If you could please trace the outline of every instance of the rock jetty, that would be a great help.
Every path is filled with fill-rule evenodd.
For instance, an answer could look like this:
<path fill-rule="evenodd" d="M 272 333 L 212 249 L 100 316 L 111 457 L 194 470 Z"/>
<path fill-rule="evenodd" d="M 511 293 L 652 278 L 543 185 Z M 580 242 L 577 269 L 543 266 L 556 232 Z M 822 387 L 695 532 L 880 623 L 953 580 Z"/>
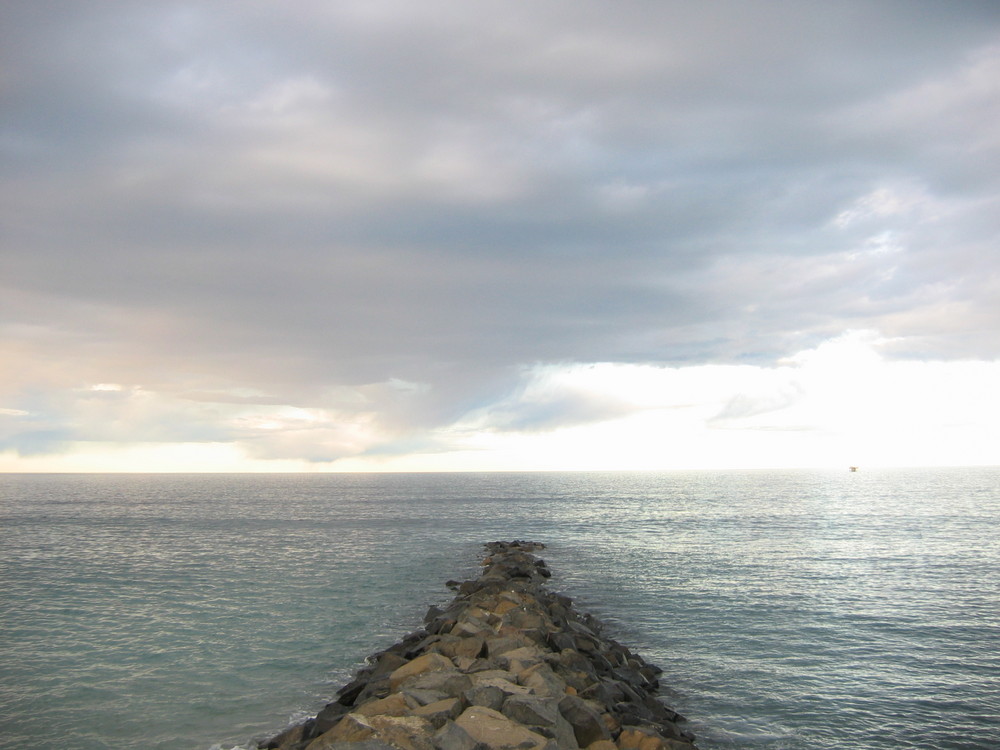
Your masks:
<path fill-rule="evenodd" d="M 430 607 L 423 627 L 391 647 L 368 658 L 367 663 L 318 715 L 257 746 L 276 750 L 696 750 L 692 736 L 679 726 L 684 719 L 657 699 L 659 669 L 603 633 L 603 625 L 589 614 L 578 614 L 569 598 L 543 588 L 551 572 L 537 554 L 545 545 L 523 541 L 489 543 L 479 579 L 446 584 L 458 593 L 447 607 Z"/>

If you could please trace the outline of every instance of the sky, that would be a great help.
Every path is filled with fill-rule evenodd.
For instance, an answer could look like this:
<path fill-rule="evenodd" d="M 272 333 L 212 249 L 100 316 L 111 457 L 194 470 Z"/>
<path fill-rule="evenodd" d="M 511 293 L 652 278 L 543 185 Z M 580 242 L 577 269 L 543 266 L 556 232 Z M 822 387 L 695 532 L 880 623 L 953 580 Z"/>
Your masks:
<path fill-rule="evenodd" d="M 1000 465 L 1000 3 L 944 0 L 751 0 L 598 2 L 593 0 L 289 0 L 108 1 L 4 0 L 0 19 L 0 471 L 392 471 L 684 469 Z"/>

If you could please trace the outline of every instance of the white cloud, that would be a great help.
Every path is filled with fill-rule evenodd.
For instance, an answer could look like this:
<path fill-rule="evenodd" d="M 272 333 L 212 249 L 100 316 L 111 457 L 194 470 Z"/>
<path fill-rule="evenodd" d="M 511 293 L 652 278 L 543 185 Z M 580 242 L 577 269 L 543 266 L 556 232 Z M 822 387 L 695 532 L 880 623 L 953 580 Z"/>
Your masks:
<path fill-rule="evenodd" d="M 394 394 L 407 400 L 428 394 L 420 385 L 398 381 L 368 388 L 357 411 L 248 403 L 239 399 L 189 405 L 142 389 L 81 392 L 71 414 L 78 432 L 64 437 L 70 443 L 48 459 L 29 457 L 23 466 L 76 467 L 100 445 L 107 453 L 94 467 L 115 466 L 113 456 L 126 457 L 128 444 L 144 441 L 141 465 L 171 468 L 192 444 L 183 436 L 200 433 L 207 455 L 226 456 L 219 466 L 258 469 L 270 460 L 284 467 L 339 470 L 642 469 L 809 466 L 987 464 L 1000 455 L 1000 401 L 994 397 L 995 383 L 1000 381 L 1000 361 L 890 361 L 880 352 L 896 343 L 869 331 L 850 332 L 770 366 L 705 365 L 684 367 L 612 364 L 541 366 L 525 370 L 523 386 L 506 398 L 419 438 L 385 423 L 378 397 Z M 0 415 L 22 418 L 21 410 L 6 409 Z M 386 450 L 398 440 L 406 450 Z"/>
<path fill-rule="evenodd" d="M 971 360 L 991 372 L 1000 348 L 998 78 L 1000 7 L 981 3 L 960 13 L 931 4 L 915 15 L 905 5 L 752 3 L 607 5 L 486 2 L 212 3 L 84 3 L 54 14 L 41 2 L 0 3 L 4 112 L 0 282 L 0 444 L 37 466 L 101 446 L 143 445 L 145 460 L 170 445 L 203 445 L 229 467 L 235 454 L 342 467 L 422 465 L 544 465 L 544 458 L 590 465 L 804 462 L 834 454 L 837 440 L 908 460 L 907 439 L 867 439 L 905 422 L 913 436 L 927 433 L 908 408 L 938 378 L 970 379 L 969 393 L 982 394 Z M 939 385 L 922 411 L 942 434 L 992 435 L 965 400 Z M 847 329 L 880 330 L 887 340 L 834 340 Z"/>

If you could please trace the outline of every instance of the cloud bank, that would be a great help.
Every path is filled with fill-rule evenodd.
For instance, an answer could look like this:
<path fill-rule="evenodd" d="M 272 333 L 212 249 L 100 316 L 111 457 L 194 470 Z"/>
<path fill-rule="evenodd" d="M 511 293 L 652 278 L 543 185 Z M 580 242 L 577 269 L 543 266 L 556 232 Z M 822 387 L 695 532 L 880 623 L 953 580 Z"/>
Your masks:
<path fill-rule="evenodd" d="M 229 445 L 248 458 L 325 465 L 353 457 L 448 453 L 466 427 L 524 435 L 618 420 L 648 410 L 629 401 L 628 368 L 744 367 L 748 379 L 853 330 L 874 331 L 872 344 L 887 361 L 995 362 L 1000 355 L 1000 189 L 1000 11 L 994 3 L 897 2 L 656 4 L 373 1 L 341 3 L 7 2 L 0 11 L 2 206 L 0 210 L 0 452 L 25 457 L 65 454 L 86 445 Z M 762 399 L 744 395 L 707 420 L 717 430 L 800 397 L 791 385 Z M 599 362 L 619 375 L 621 385 L 602 395 L 568 386 L 543 396 L 557 379 Z"/>

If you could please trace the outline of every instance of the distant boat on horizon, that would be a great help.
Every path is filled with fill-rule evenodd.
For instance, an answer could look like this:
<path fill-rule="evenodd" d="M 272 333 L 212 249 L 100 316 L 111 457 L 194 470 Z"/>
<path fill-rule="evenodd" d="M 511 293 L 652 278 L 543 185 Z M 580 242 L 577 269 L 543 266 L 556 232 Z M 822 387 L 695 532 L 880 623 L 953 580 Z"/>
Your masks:
<path fill-rule="evenodd" d="M 849 468 L 850 472 L 857 472 L 859 467 L 857 466 L 850 466 Z"/>

